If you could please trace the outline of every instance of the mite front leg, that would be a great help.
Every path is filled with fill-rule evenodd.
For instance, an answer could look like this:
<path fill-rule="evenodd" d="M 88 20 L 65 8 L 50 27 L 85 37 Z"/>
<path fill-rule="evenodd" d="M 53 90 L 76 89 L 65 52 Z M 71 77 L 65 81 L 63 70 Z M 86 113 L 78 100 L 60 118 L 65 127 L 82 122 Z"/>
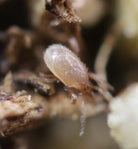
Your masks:
<path fill-rule="evenodd" d="M 98 77 L 93 73 L 89 73 L 89 78 L 95 80 L 98 84 L 99 86 L 92 85 L 91 88 L 92 89 L 96 91 L 108 101 L 108 102 L 111 101 L 112 97 L 110 93 L 108 91 L 109 86 L 111 89 L 111 86 L 103 80 Z"/>
<path fill-rule="evenodd" d="M 115 89 L 111 86 L 111 85 L 101 78 L 95 74 L 90 72 L 88 73 L 89 79 L 95 80 L 98 84 L 103 90 L 107 91 L 108 89 L 112 91 L 113 90 Z"/>

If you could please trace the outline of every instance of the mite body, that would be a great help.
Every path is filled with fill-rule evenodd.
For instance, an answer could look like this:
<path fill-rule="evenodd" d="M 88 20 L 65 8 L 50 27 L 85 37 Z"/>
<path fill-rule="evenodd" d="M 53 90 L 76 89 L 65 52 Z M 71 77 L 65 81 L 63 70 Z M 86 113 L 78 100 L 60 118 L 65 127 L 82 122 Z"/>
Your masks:
<path fill-rule="evenodd" d="M 67 48 L 66 47 L 59 44 L 55 44 L 49 47 L 48 47 L 44 55 L 44 60 L 46 64 L 52 73 L 62 82 L 66 85 L 66 86 L 75 88 L 79 90 L 86 90 L 84 89 L 88 88 L 89 84 L 88 72 L 86 67 L 80 60 L 76 55 Z"/>
<path fill-rule="evenodd" d="M 86 67 L 76 55 L 66 47 L 60 44 L 53 44 L 47 48 L 44 54 L 44 60 L 47 66 L 54 75 L 63 83 L 70 88 L 74 88 L 78 90 L 79 92 L 93 96 L 94 94 L 92 90 L 92 89 L 96 90 L 105 97 L 103 92 L 102 89 L 97 86 L 95 86 L 91 83 L 89 79 L 92 79 L 98 81 L 97 76 L 92 73 L 88 73 L 88 71 Z"/>

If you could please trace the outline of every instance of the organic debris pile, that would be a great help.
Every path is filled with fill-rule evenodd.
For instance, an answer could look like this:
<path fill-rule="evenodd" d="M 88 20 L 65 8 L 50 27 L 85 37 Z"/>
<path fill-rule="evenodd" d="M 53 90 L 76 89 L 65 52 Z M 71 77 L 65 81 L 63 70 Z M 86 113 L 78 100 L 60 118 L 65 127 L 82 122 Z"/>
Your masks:
<path fill-rule="evenodd" d="M 43 126 L 52 119 L 69 117 L 73 120 L 81 119 L 81 130 L 80 135 L 84 134 L 85 121 L 87 117 L 95 116 L 99 113 L 104 112 L 110 112 L 109 107 L 117 93 L 126 86 L 133 82 L 137 81 L 138 51 L 137 46 L 137 27 L 132 14 L 138 11 L 131 12 L 129 17 L 125 16 L 127 6 L 122 4 L 124 0 L 119 0 L 119 2 L 112 1 L 84 0 L 2 0 L 0 3 L 0 17 L 1 21 L 0 26 L 0 107 L 0 137 L 2 140 L 2 148 L 5 148 L 5 141 L 3 138 L 14 142 L 13 148 L 18 148 L 20 145 L 26 149 L 30 134 L 22 135 L 22 132 L 27 132 L 34 128 L 38 128 Z M 52 47 L 51 55 L 45 54 Z M 132 24 L 129 23 L 128 19 L 132 20 Z M 117 11 L 121 12 L 120 16 L 117 12 Z M 131 1 L 131 7 L 134 5 Z M 16 134 L 20 135 L 19 139 Z M 131 51 L 131 48 L 136 49 Z"/>

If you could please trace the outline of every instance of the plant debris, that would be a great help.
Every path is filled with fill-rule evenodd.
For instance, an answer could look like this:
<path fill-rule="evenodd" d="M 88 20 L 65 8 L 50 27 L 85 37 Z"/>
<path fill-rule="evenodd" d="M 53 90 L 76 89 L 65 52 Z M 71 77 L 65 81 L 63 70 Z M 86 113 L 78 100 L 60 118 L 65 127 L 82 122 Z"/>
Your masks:
<path fill-rule="evenodd" d="M 5 139 L 13 141 L 14 148 L 29 148 L 28 145 L 31 139 L 29 130 L 35 128 L 46 127 L 45 125 L 53 119 L 66 118 L 73 120 L 81 120 L 80 136 L 84 135 L 84 131 L 86 124 L 86 118 L 94 116 L 102 112 L 106 112 L 110 113 L 110 104 L 114 100 L 113 93 L 115 95 L 126 86 L 136 81 L 138 72 L 137 68 L 138 64 L 137 57 L 137 23 L 135 17 L 138 10 L 134 6 L 135 2 L 129 2 L 131 7 L 127 4 L 125 5 L 125 0 L 114 1 L 106 0 L 104 1 L 92 0 L 21 0 L 2 0 L 0 3 L 0 17 L 1 21 L 0 26 L 0 137 L 3 144 Z M 91 141 L 104 139 L 97 139 L 95 133 L 92 139 L 90 136 Z M 136 9 L 130 13 L 128 10 L 133 10 L 132 7 Z M 47 50 L 51 48 L 54 49 L 52 52 Z M 28 135 L 22 135 L 26 131 Z M 39 143 L 39 139 L 36 141 L 32 141 Z M 38 130 L 34 129 L 34 132 Z M 95 129 L 93 131 L 98 132 Z M 48 146 L 46 148 L 52 148 Z M 96 123 L 96 128 L 98 128 Z"/>
<path fill-rule="evenodd" d="M 11 75 L 11 73 L 9 73 L 6 77 L 4 81 L 4 83 L 0 88 L 0 114 L 1 112 L 0 119 L 0 128 L 1 132 L 0 133 L 0 137 L 4 137 L 8 135 L 12 135 L 14 133 L 32 128 L 44 123 L 47 119 L 55 117 L 71 116 L 73 118 L 75 114 L 77 119 L 81 113 L 80 105 L 84 97 L 86 101 L 87 99 L 86 108 L 86 116 L 94 115 L 95 114 L 99 112 L 101 112 L 105 109 L 105 105 L 101 103 L 97 103 L 97 106 L 94 106 L 89 97 L 85 96 L 86 97 L 81 96 L 77 99 L 80 100 L 74 105 L 72 105 L 69 97 L 65 93 L 61 92 L 58 93 L 53 96 L 47 97 L 42 96 L 36 93 L 31 93 L 31 94 L 26 91 L 23 90 L 19 91 L 15 91 L 11 88 L 13 88 L 13 84 L 10 83 L 13 82 Z M 9 90 L 11 92 L 5 92 Z"/>
<path fill-rule="evenodd" d="M 47 0 L 46 3 L 46 9 L 55 15 L 60 19 L 60 18 L 70 23 L 77 23 L 81 21 L 81 20 L 77 15 L 73 7 L 72 8 L 72 4 L 71 0 Z"/>
<path fill-rule="evenodd" d="M 85 117 L 92 116 L 102 111 L 106 110 L 106 104 L 101 96 L 97 95 L 92 97 L 86 94 L 78 94 L 78 97 L 75 93 L 71 95 L 78 99 L 74 106 L 71 102 L 71 98 L 68 94 L 70 91 L 65 92 L 63 85 L 50 71 L 45 64 L 43 58 L 45 48 L 49 46 L 52 43 L 59 43 L 64 45 L 68 47 L 83 61 L 87 61 L 87 54 L 85 44 L 81 34 L 80 19 L 77 14 L 77 13 L 83 6 L 85 2 L 83 1 L 59 0 L 47 0 L 45 6 L 48 11 L 44 10 L 44 1 L 38 2 L 38 0 L 33 1 L 27 1 L 24 5 L 28 10 L 29 14 L 26 17 L 26 22 L 28 16 L 29 20 L 29 26 L 26 28 L 15 23 L 15 25 L 9 25 L 0 32 L 0 46 L 1 50 L 0 57 L 0 77 L 1 81 L 0 90 L 0 130 L 1 138 L 15 133 L 33 128 L 43 123 L 47 120 L 54 117 L 70 117 L 73 119 L 77 119 L 83 114 L 82 105 L 85 101 Z M 0 7 L 5 7 L 5 4 L 8 5 L 8 1 L 4 1 L 3 3 L 0 3 Z M 96 81 L 91 74 L 91 78 L 97 83 L 98 79 Z M 94 104 L 92 98 L 96 98 L 95 102 Z M 36 16 L 38 21 L 34 21 Z M 13 2 L 16 6 L 17 1 Z"/>

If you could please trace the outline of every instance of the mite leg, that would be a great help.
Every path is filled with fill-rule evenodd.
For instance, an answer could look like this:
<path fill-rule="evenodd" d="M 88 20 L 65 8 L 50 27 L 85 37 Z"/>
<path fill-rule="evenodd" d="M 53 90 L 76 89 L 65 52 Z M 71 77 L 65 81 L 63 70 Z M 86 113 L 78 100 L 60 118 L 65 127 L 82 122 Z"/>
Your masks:
<path fill-rule="evenodd" d="M 112 96 L 108 91 L 104 91 L 104 90 L 97 86 L 93 86 L 91 87 L 94 91 L 95 89 L 102 97 L 103 95 L 103 99 L 104 97 L 109 103 L 111 101 L 113 97 Z"/>
<path fill-rule="evenodd" d="M 76 103 L 77 99 L 78 98 L 77 93 L 75 93 L 73 89 L 68 87 L 69 86 L 65 86 L 64 89 L 68 94 L 71 98 L 71 103 L 74 104 Z"/>
<path fill-rule="evenodd" d="M 90 72 L 89 71 L 88 75 L 90 79 L 94 80 L 99 84 L 97 85 L 101 85 L 99 86 L 105 90 L 109 90 L 107 89 L 111 90 L 115 90 L 114 89 L 111 85 L 101 78 L 95 74 Z"/>

